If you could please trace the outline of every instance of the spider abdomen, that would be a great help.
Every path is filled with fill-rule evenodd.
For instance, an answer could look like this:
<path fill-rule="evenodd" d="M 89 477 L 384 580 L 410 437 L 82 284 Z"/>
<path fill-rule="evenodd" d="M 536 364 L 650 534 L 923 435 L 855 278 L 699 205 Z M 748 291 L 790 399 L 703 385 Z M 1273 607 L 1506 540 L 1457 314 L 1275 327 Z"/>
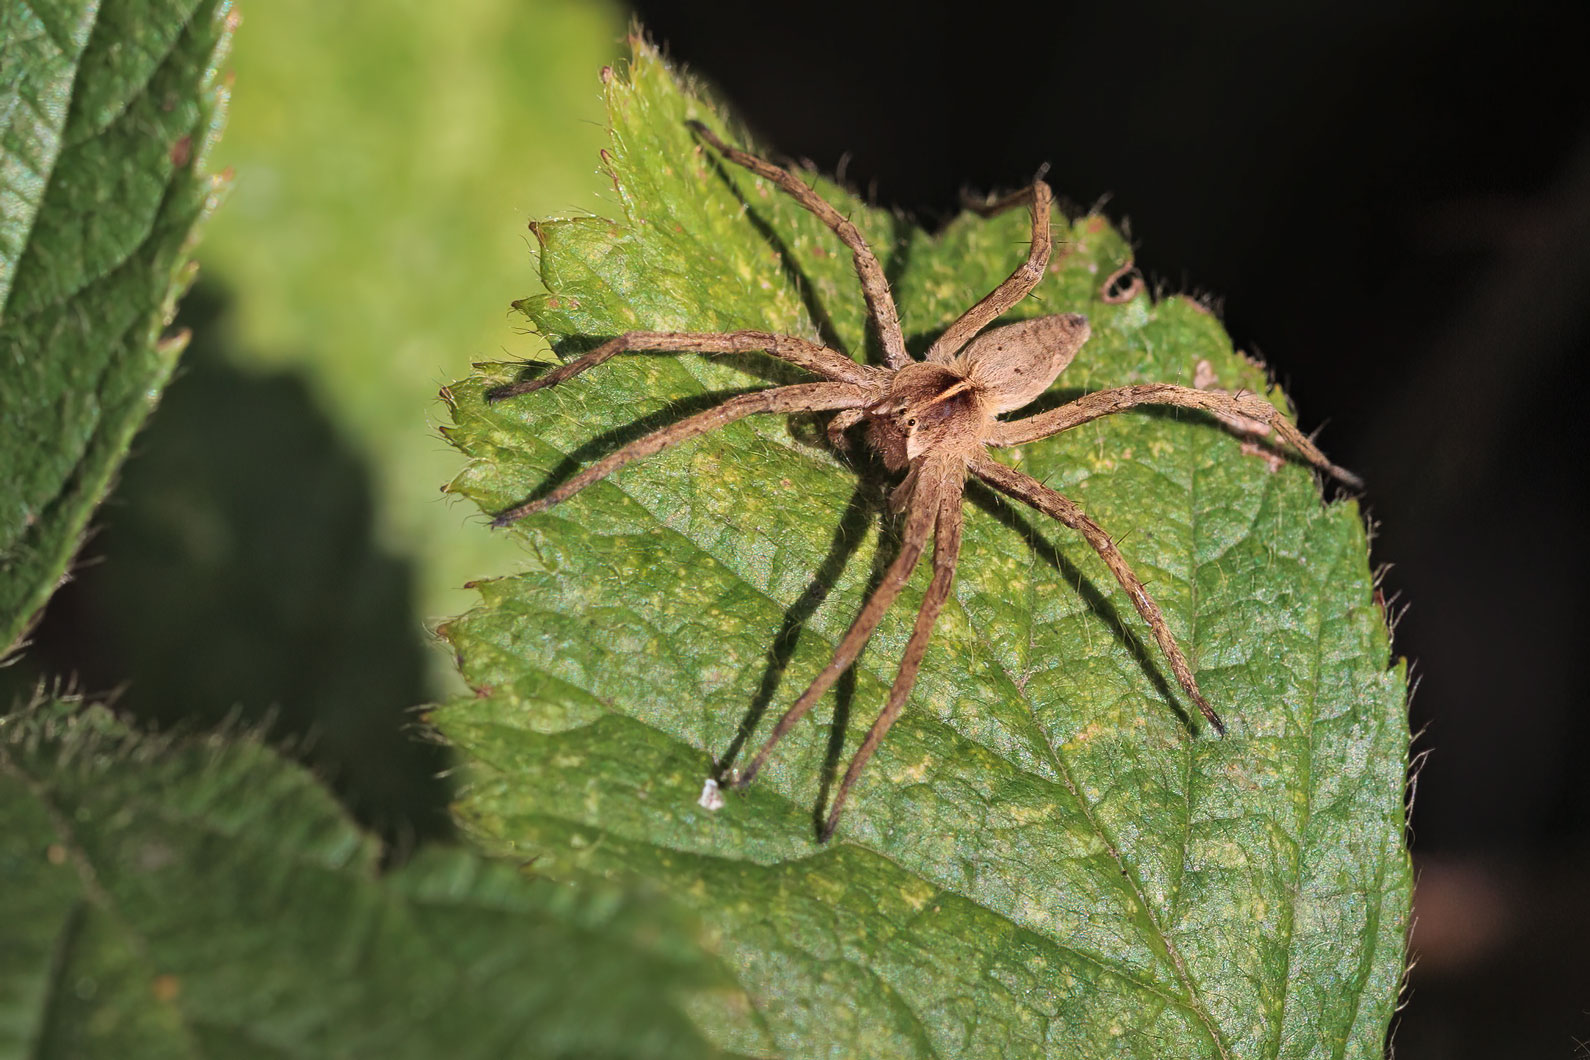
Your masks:
<path fill-rule="evenodd" d="M 1039 317 L 991 329 L 972 340 L 955 360 L 955 365 L 978 384 L 996 415 L 1023 407 L 1043 393 L 1069 364 L 1090 335 L 1088 319 L 1080 314 L 1067 313 Z"/>

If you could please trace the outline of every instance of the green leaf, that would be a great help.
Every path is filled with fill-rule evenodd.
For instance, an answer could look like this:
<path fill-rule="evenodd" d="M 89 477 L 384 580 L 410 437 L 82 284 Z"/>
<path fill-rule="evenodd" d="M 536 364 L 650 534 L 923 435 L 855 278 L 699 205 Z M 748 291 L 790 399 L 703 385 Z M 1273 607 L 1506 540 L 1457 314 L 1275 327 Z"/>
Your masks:
<path fill-rule="evenodd" d="M 252 738 L 157 739 L 132 733 L 102 709 L 49 702 L 0 720 L 0 981 L 0 1054 L 39 1057 L 482 1057 L 527 1056 L 697 1057 L 709 1052 L 682 1014 L 745 1006 L 739 992 L 701 949 L 692 927 L 649 902 L 628 898 L 616 887 L 573 889 L 453 850 L 429 847 L 399 872 L 378 876 L 376 842 L 353 827 L 314 779 Z"/>
<path fill-rule="evenodd" d="M 222 0 L 57 0 L 30 4 L 9 0 L 0 9 L 4 94 L 0 96 L 0 359 L 6 381 L 0 395 L 0 654 L 12 646 L 62 577 L 90 516 L 168 379 L 183 343 L 160 335 L 188 278 L 187 256 L 196 224 L 213 207 L 218 187 L 205 168 L 205 157 L 219 133 L 223 98 L 215 72 L 230 35 L 229 4 Z"/>
<path fill-rule="evenodd" d="M 326 778 L 359 820 L 400 845 L 450 832 L 446 749 L 414 737 L 413 706 L 429 700 L 425 669 L 436 653 L 413 609 L 412 568 L 382 548 L 382 529 L 372 512 L 370 472 L 361 454 L 317 404 L 298 375 L 241 369 L 224 356 L 229 310 L 203 276 L 184 298 L 179 320 L 193 331 L 178 377 L 136 442 L 136 456 L 121 470 L 112 502 L 98 515 L 88 561 L 30 634 L 27 653 L 0 673 L 0 702 L 26 701 L 52 675 L 71 675 L 79 687 L 117 690 L 117 712 L 152 727 L 210 728 L 230 718 L 269 730 L 273 742 Z"/>
<path fill-rule="evenodd" d="M 970 491 L 962 564 L 909 705 L 869 767 L 831 845 L 816 843 L 814 818 L 885 695 L 927 578 L 921 570 L 844 685 L 792 733 L 758 781 L 714 814 L 696 804 L 714 762 L 758 739 L 826 661 L 892 548 L 886 476 L 870 459 L 841 460 L 822 444 L 821 418 L 748 420 L 634 466 L 513 530 L 527 550 L 521 573 L 480 584 L 481 605 L 444 629 L 476 694 L 434 714 L 464 762 L 460 817 L 487 848 L 529 857 L 557 878 L 638 877 L 657 882 L 699 910 L 770 1033 L 770 1056 L 1379 1057 L 1400 984 L 1411 884 L 1404 842 L 1405 680 L 1374 593 L 1363 520 L 1354 502 L 1326 503 L 1307 468 L 1273 465 L 1215 422 L 1195 413 L 1145 410 L 1108 418 L 1003 458 L 1068 494 L 1111 531 L 1159 601 L 1231 736 L 1201 735 L 1151 639 L 1099 559 L 1070 532 L 981 488 Z M 555 348 L 572 352 L 631 327 L 704 330 L 752 327 L 823 337 L 861 355 L 868 341 L 856 279 L 834 236 L 783 194 L 705 151 L 683 123 L 723 118 L 644 46 L 607 88 L 612 138 L 606 157 L 621 217 L 543 222 L 537 248 L 545 291 L 520 305 Z M 452 387 L 452 440 L 471 460 L 451 487 L 496 512 L 659 423 L 789 372 L 766 358 L 622 357 L 563 386 L 487 408 L 481 393 L 517 374 L 500 364 Z M 1146 381 L 1191 383 L 1206 359 L 1222 387 L 1267 388 L 1206 309 L 1186 297 L 1105 302 L 1100 291 L 1131 250 L 1102 217 L 1061 223 L 1056 257 L 1039 290 L 1011 315 L 1085 311 L 1094 336 L 1038 409 L 1100 387 Z M 1026 217 L 960 218 L 932 237 L 821 179 L 817 186 L 866 233 L 888 272 L 915 350 L 1025 257 Z M 728 1048 L 758 1049 L 748 1023 L 702 1021 L 703 1030 Z"/>
<path fill-rule="evenodd" d="M 384 550 L 413 564 L 412 622 L 456 612 L 472 599 L 460 586 L 468 577 L 512 562 L 513 546 L 497 536 L 459 534 L 467 508 L 439 502 L 435 486 L 456 467 L 456 459 L 425 426 L 441 412 L 434 400 L 439 385 L 487 355 L 530 355 L 545 345 L 511 329 L 507 304 L 521 293 L 526 219 L 583 199 L 603 186 L 591 163 L 602 137 L 598 69 L 616 55 L 624 14 L 618 6 L 591 0 L 489 0 L 393 5 L 370 0 L 271 0 L 248 5 L 233 58 L 238 85 L 217 159 L 239 174 L 226 208 L 208 228 L 200 255 L 206 278 L 223 285 L 233 305 L 225 352 L 228 362 L 255 375 L 295 375 L 370 471 L 373 514 Z M 445 653 L 426 654 L 438 687 L 457 688 Z"/>

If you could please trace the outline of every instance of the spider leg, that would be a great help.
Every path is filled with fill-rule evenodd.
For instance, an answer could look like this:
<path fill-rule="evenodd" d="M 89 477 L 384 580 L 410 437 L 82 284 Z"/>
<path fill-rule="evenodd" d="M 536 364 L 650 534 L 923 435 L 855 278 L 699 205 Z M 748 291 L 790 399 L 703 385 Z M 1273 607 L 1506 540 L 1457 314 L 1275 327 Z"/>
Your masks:
<path fill-rule="evenodd" d="M 984 197 L 971 193 L 968 189 L 963 189 L 960 196 L 960 204 L 963 209 L 988 217 L 994 216 L 1006 210 L 1025 203 L 1031 198 L 1032 190 L 1031 185 L 1001 196 Z M 1049 170 L 1048 164 L 1044 164 L 1033 179 L 1035 183 L 1044 179 Z"/>
<path fill-rule="evenodd" d="M 881 374 L 877 368 L 859 364 L 838 351 L 796 337 L 759 331 L 743 330 L 729 333 L 696 333 L 631 331 L 612 339 L 578 358 L 532 379 L 496 388 L 486 393 L 486 402 L 491 403 L 559 384 L 624 352 L 661 350 L 715 354 L 751 352 L 765 352 L 829 380 L 866 385 L 876 382 Z"/>
<path fill-rule="evenodd" d="M 780 719 L 769 736 L 747 766 L 734 781 L 734 787 L 744 787 L 752 782 L 778 743 L 853 663 L 885 614 L 908 581 L 924 550 L 928 536 L 938 516 L 937 491 L 932 483 L 925 483 L 917 489 L 906 518 L 900 551 L 836 648 L 828 664 Z"/>
<path fill-rule="evenodd" d="M 913 362 L 906 349 L 897 309 L 890 294 L 885 274 L 875 255 L 855 225 L 819 195 L 815 190 L 789 171 L 727 144 L 701 122 L 689 121 L 688 126 L 731 161 L 776 184 L 800 204 L 821 219 L 851 252 L 870 316 L 877 329 L 885 364 L 890 368 L 897 369 Z"/>
<path fill-rule="evenodd" d="M 854 408 L 870 399 L 872 389 L 854 384 L 823 382 L 787 385 L 736 396 L 718 405 L 651 433 L 626 445 L 567 480 L 541 498 L 525 502 L 502 512 L 493 518 L 491 525 L 498 529 L 528 515 L 545 511 L 629 463 L 751 415 L 765 413 L 786 413 Z"/>
<path fill-rule="evenodd" d="M 864 413 L 859 409 L 849 409 L 840 412 L 830 419 L 826 432 L 830 444 L 837 450 L 846 451 L 850 449 L 850 441 L 846 435 L 849 430 L 865 418 Z"/>
<path fill-rule="evenodd" d="M 938 618 L 949 596 L 961 545 L 963 518 L 961 506 L 965 474 L 958 469 L 941 490 L 934 536 L 933 576 L 923 601 L 887 701 L 849 765 L 831 805 L 820 838 L 825 843 L 834 832 L 849 794 L 872 756 L 901 712 L 915 684 L 919 668 Z"/>
<path fill-rule="evenodd" d="M 1311 465 L 1353 488 L 1362 488 L 1363 482 L 1358 476 L 1332 463 L 1283 413 L 1257 394 L 1232 394 L 1220 391 L 1202 390 L 1171 384 L 1141 384 L 1098 391 L 1046 412 L 1013 421 L 996 423 L 987 439 L 988 445 L 1015 446 L 1053 435 L 1085 423 L 1138 405 L 1153 404 L 1186 407 L 1258 421 L 1268 426 Z"/>
<path fill-rule="evenodd" d="M 936 340 L 924 355 L 924 361 L 944 363 L 949 361 L 974 335 L 1029 294 L 1042 278 L 1052 251 L 1050 224 L 1052 194 L 1046 182 L 1038 180 L 1024 191 L 984 208 L 993 211 L 1028 198 L 1032 221 L 1030 256 L 1001 284 L 969 309 Z"/>
<path fill-rule="evenodd" d="M 1072 501 L 1027 475 L 980 454 L 970 464 L 971 472 L 990 485 L 1048 515 L 1080 533 L 1111 570 L 1144 620 L 1150 627 L 1178 682 L 1216 731 L 1224 736 L 1226 726 L 1201 693 L 1190 665 L 1171 632 L 1161 610 L 1105 530 L 1087 516 Z"/>

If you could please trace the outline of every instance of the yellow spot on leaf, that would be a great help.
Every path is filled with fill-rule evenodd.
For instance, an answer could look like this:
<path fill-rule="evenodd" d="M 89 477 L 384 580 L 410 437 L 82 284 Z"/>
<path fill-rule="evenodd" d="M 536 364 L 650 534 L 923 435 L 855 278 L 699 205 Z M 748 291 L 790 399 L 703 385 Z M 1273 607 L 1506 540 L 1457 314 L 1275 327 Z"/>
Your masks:
<path fill-rule="evenodd" d="M 901 888 L 900 893 L 903 900 L 915 911 L 919 912 L 924 909 L 935 893 L 934 889 L 922 881 L 911 881 L 910 885 Z"/>

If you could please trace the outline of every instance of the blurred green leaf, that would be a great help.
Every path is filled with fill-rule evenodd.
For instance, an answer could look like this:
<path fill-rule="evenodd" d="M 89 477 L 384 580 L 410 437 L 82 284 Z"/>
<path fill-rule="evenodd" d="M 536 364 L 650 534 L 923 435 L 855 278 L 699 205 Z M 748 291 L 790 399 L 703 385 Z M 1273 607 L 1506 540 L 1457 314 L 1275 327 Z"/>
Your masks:
<path fill-rule="evenodd" d="M 0 1054 L 39 1057 L 486 1057 L 525 1056 L 698 1057 L 709 1053 L 681 1012 L 743 1007 L 743 1000 L 682 920 L 611 887 L 571 889 L 457 851 L 429 848 L 400 871 L 377 874 L 378 843 L 353 827 L 311 777 L 252 738 L 160 739 L 137 735 L 100 709 L 53 702 L 0 719 L 0 992 Z"/>
<path fill-rule="evenodd" d="M 435 652 L 415 614 L 413 565 L 381 548 L 369 466 L 316 401 L 301 373 L 242 367 L 226 355 L 233 305 L 203 276 L 184 298 L 178 321 L 193 331 L 180 371 L 141 435 L 72 581 L 54 596 L 16 664 L 0 670 L 0 704 L 22 701 L 57 675 L 71 675 L 78 688 L 117 689 L 116 709 L 146 726 L 204 728 L 232 718 L 258 729 L 329 782 L 359 821 L 400 847 L 449 832 L 446 748 L 415 736 L 415 705 L 428 700 L 427 663 Z"/>
<path fill-rule="evenodd" d="M 508 303 L 521 292 L 529 217 L 583 203 L 606 187 L 592 164 L 602 136 L 598 68 L 615 57 L 624 17 L 618 5 L 588 0 L 461 0 L 445 4 L 273 0 L 248 6 L 233 58 L 237 87 L 218 160 L 236 169 L 236 188 L 206 236 L 200 260 L 234 305 L 235 325 L 227 358 L 245 370 L 296 373 L 371 474 L 378 548 L 415 564 L 414 622 L 467 607 L 464 580 L 510 561 L 511 547 L 489 535 L 458 532 L 474 514 L 435 492 L 457 463 L 426 422 L 443 415 L 434 395 L 441 385 L 480 359 L 527 355 L 539 347 L 512 321 Z M 437 676 L 453 679 L 445 654 L 433 653 Z"/>
<path fill-rule="evenodd" d="M 188 276 L 187 257 L 195 226 L 214 204 L 216 185 L 205 163 L 220 128 L 223 101 L 215 70 L 230 35 L 229 4 L 221 0 L 122 0 L 26 3 L 8 0 L 0 8 L 0 84 L 0 348 L 6 381 L 0 395 L 0 654 L 12 647 L 62 577 L 92 513 L 170 375 L 183 341 L 160 338 Z"/>
<path fill-rule="evenodd" d="M 100 517 L 74 578 L 35 629 L 23 664 L 0 672 L 0 704 L 9 704 L 52 675 L 74 675 L 82 688 L 122 690 L 116 706 L 146 722 L 207 724 L 232 710 L 263 726 L 332 783 L 362 821 L 401 843 L 447 827 L 443 748 L 413 740 L 411 707 L 461 687 L 448 659 L 425 634 L 424 618 L 462 608 L 469 575 L 510 562 L 512 542 L 458 532 L 474 513 L 436 493 L 457 462 L 431 428 L 439 384 L 480 357 L 536 346 L 509 319 L 526 255 L 524 222 L 533 211 L 564 207 L 605 186 L 592 163 L 601 133 L 597 67 L 613 55 L 623 22 L 617 8 L 578 0 L 471 0 L 433 6 L 277 0 L 249 6 L 227 67 L 237 72 L 226 137 L 212 156 L 237 171 L 227 207 L 206 228 L 202 277 L 178 321 L 195 332 L 182 369 Z"/>
<path fill-rule="evenodd" d="M 634 466 L 512 531 L 526 547 L 521 573 L 480 584 L 481 605 L 444 628 L 474 694 L 434 714 L 463 761 L 460 817 L 487 848 L 529 858 L 554 878 L 638 877 L 657 882 L 700 911 L 782 1056 L 1379 1057 L 1401 980 L 1411 883 L 1404 842 L 1405 678 L 1374 596 L 1363 519 L 1353 502 L 1326 503 L 1305 467 L 1273 466 L 1207 417 L 1163 409 L 1117 416 L 1002 456 L 1072 496 L 1111 531 L 1151 587 L 1232 733 L 1224 741 L 1198 735 L 1143 626 L 1097 557 L 1071 533 L 980 488 L 970 492 L 964 558 L 911 702 L 864 776 L 831 846 L 815 843 L 815 821 L 840 765 L 881 705 L 927 577 L 920 572 L 841 689 L 790 735 L 758 782 L 714 815 L 696 805 L 703 779 L 760 735 L 825 662 L 891 550 L 885 475 L 865 457 L 847 465 L 821 444 L 820 418 L 748 420 Z M 832 234 L 778 191 L 704 151 L 683 122 L 724 120 L 645 47 L 607 87 L 611 134 L 606 160 L 622 206 L 617 218 L 552 221 L 539 226 L 541 294 L 520 303 L 543 336 L 567 353 L 632 327 L 701 330 L 754 327 L 823 337 L 859 354 L 867 344 L 855 276 Z M 655 425 L 787 372 L 768 358 L 623 357 L 564 386 L 487 408 L 480 395 L 517 372 L 501 364 L 453 386 L 451 441 L 471 459 L 451 487 L 496 512 Z M 1204 308 L 1186 298 L 1103 302 L 1100 289 L 1131 251 L 1100 216 L 1064 223 L 1050 274 L 1013 317 L 1073 309 L 1090 315 L 1094 337 L 1040 408 L 1098 387 L 1144 381 L 1192 382 L 1202 360 L 1225 388 L 1267 386 Z M 961 218 L 931 237 L 819 180 L 880 252 L 917 350 L 1025 255 L 1025 217 Z M 699 1023 L 726 1048 L 758 1052 L 757 1029 L 720 1011 Z"/>

